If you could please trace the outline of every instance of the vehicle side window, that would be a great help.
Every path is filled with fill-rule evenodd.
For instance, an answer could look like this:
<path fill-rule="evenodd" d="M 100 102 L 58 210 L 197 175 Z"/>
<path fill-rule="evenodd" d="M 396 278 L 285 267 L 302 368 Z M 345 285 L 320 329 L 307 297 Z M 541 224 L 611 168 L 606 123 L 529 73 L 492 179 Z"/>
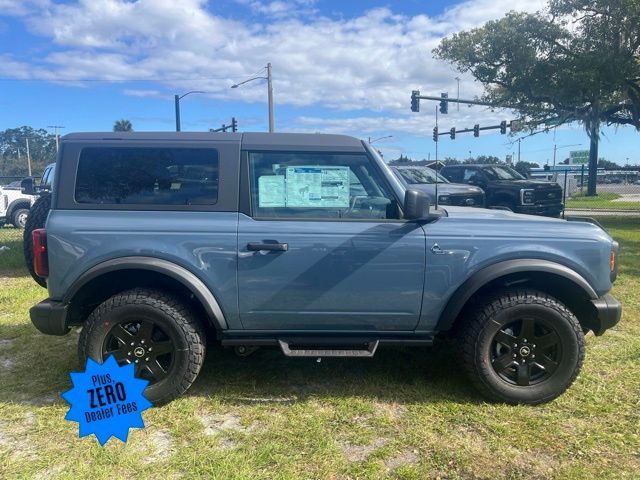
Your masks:
<path fill-rule="evenodd" d="M 462 172 L 460 168 L 446 168 L 442 171 L 442 175 L 450 181 L 455 183 L 456 182 L 461 182 L 461 176 Z"/>
<path fill-rule="evenodd" d="M 465 168 L 463 178 L 463 182 L 467 183 L 470 181 L 477 180 L 480 176 L 477 169 L 469 168 Z"/>
<path fill-rule="evenodd" d="M 252 214 L 254 218 L 356 219 L 398 219 L 400 215 L 398 205 L 381 175 L 366 155 L 360 154 L 296 153 L 249 153 L 249 161 Z"/>
<path fill-rule="evenodd" d="M 44 187 L 50 185 L 49 177 L 52 169 L 52 167 L 47 167 L 43 173 L 41 180 L 40 186 Z"/>
<path fill-rule="evenodd" d="M 219 174 L 219 162 L 217 150 L 209 148 L 145 148 L 141 147 L 105 148 L 90 147 L 82 150 L 79 160 L 75 190 L 75 199 L 77 203 L 94 204 L 140 205 L 211 205 L 217 203 Z"/>

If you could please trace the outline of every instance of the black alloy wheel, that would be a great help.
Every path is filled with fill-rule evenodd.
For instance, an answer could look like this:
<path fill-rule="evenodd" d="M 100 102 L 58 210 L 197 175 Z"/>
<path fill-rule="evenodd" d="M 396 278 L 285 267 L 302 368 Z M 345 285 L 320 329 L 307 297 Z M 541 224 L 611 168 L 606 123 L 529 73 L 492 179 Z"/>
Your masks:
<path fill-rule="evenodd" d="M 160 326 L 155 324 L 151 319 L 126 319 L 112 327 L 105 339 L 102 352 L 104 360 L 112 354 L 120 365 L 134 364 L 136 377 L 150 380 L 150 384 L 155 384 L 168 376 L 174 364 L 176 346 L 173 340 Z"/>
<path fill-rule="evenodd" d="M 553 325 L 542 318 L 526 317 L 509 324 L 499 330 L 495 335 L 493 341 L 491 364 L 495 372 L 503 379 L 512 384 L 522 386 L 534 385 L 548 379 L 556 370 L 562 359 L 562 346 L 560 338 Z"/>

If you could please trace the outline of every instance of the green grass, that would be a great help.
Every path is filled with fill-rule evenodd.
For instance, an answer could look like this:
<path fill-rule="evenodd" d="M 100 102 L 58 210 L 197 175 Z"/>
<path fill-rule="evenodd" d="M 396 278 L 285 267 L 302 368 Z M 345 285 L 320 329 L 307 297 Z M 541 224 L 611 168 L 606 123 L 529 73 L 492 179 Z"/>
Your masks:
<path fill-rule="evenodd" d="M 171 404 L 144 412 L 145 429 L 133 430 L 126 445 L 113 439 L 102 449 L 93 437 L 78 439 L 77 424 L 63 420 L 68 406 L 58 395 L 70 387 L 69 372 L 79 368 L 76 353 L 77 332 L 59 338 L 40 335 L 28 321 L 28 308 L 47 294 L 34 283 L 21 265 L 20 231 L 0 229 L 0 245 L 12 245 L 9 255 L 0 254 L 0 478 L 86 478 L 110 480 L 116 478 L 232 478 L 287 479 L 310 478 L 506 479 L 527 478 L 638 478 L 640 463 L 640 225 L 639 219 L 606 219 L 601 220 L 622 245 L 620 275 L 614 291 L 625 307 L 622 323 L 601 337 L 587 336 L 588 351 L 583 371 L 573 387 L 556 401 L 536 408 L 484 403 L 459 370 L 452 347 L 440 346 L 433 349 L 381 349 L 373 360 L 325 359 L 320 364 L 312 360 L 287 359 L 275 350 L 261 350 L 244 359 L 217 348 L 209 351 L 203 371 L 191 391 Z"/>
<path fill-rule="evenodd" d="M 640 210 L 640 202 L 626 201 L 613 201 L 621 198 L 621 195 L 611 192 L 603 192 L 595 196 L 588 197 L 584 195 L 578 195 L 567 199 L 566 204 L 566 208 L 587 209 L 607 209 L 630 210 Z"/>

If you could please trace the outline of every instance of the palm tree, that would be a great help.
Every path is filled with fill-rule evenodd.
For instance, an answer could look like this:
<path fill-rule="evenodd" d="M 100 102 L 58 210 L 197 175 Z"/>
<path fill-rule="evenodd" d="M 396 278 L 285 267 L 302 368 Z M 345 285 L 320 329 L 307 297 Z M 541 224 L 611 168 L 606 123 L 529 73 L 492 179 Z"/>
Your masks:
<path fill-rule="evenodd" d="M 131 132 L 133 131 L 133 127 L 131 122 L 130 121 L 125 119 L 120 119 L 122 120 L 118 120 L 114 123 L 113 130 L 115 132 Z"/>

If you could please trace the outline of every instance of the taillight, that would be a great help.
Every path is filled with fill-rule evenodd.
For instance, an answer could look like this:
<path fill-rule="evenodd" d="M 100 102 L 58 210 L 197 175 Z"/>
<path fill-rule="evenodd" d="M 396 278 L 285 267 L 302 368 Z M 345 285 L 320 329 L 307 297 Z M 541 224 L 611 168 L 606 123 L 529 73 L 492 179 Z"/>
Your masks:
<path fill-rule="evenodd" d="M 39 276 L 46 277 L 49 275 L 49 270 L 47 250 L 47 244 L 46 229 L 37 229 L 32 232 L 33 248 L 33 264 L 35 273 Z"/>

